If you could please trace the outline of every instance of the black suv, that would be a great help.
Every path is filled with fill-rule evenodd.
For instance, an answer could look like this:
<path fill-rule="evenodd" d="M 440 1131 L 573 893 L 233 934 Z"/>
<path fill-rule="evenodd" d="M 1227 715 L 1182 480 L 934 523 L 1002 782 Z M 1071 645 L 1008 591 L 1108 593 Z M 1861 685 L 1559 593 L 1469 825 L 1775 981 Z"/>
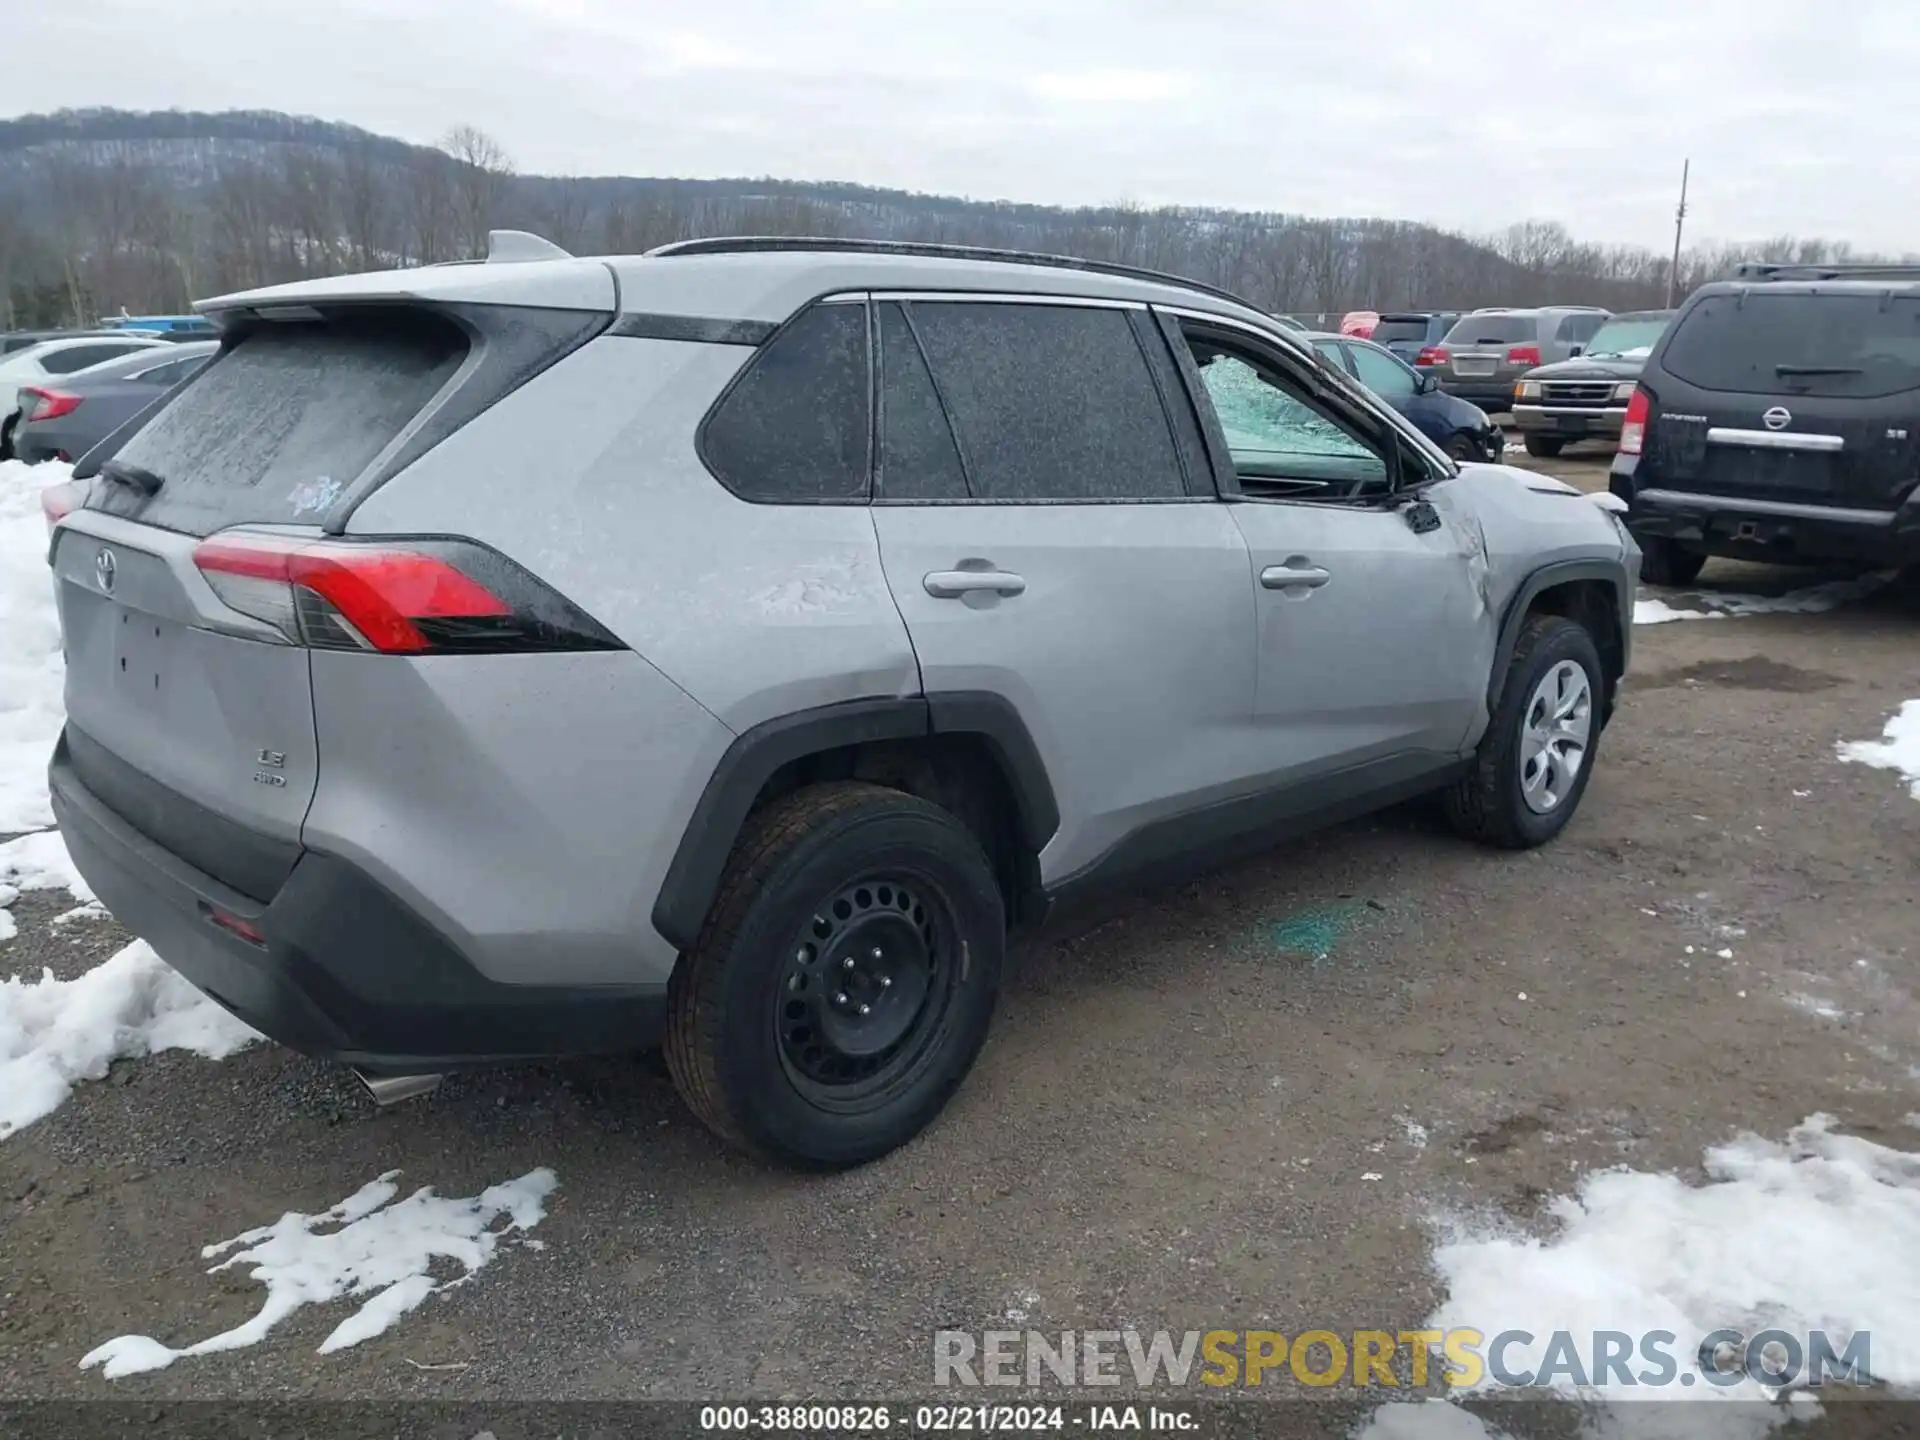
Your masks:
<path fill-rule="evenodd" d="M 1651 353 L 1625 415 L 1609 488 L 1629 504 L 1628 525 L 1643 550 L 1642 578 L 1655 585 L 1688 585 L 1711 555 L 1780 562 L 1854 562 L 1878 567 L 1920 563 L 1920 265 L 1812 265 L 1744 263 L 1725 281 L 1710 283 L 1691 295 Z"/>

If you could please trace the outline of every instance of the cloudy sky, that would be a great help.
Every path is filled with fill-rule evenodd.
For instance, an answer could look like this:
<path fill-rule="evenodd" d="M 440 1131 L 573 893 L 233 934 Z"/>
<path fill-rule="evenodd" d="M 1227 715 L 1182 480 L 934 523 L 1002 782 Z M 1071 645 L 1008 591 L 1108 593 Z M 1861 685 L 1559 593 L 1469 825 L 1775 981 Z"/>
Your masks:
<path fill-rule="evenodd" d="M 1185 0 L 332 0 L 76 0 L 16 7 L 5 28 L 6 69 L 0 112 L 87 106 L 287 109 L 427 142 L 464 121 L 494 134 L 524 171 L 841 179 L 917 190 L 1071 204 L 1131 200 L 1419 219 L 1479 232 L 1523 218 L 1560 219 L 1582 238 L 1668 245 L 1682 157 L 1694 162 L 1689 239 L 1821 234 L 1900 251 L 1920 249 L 1920 0 Z"/>

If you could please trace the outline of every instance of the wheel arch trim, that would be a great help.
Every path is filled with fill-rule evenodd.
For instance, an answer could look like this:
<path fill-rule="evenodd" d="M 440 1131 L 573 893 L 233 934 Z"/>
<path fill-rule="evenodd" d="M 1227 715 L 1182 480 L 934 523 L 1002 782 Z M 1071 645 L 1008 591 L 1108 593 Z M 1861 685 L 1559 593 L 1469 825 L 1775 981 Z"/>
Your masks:
<path fill-rule="evenodd" d="M 1623 674 L 1630 651 L 1632 616 L 1632 587 L 1629 573 L 1619 560 L 1594 558 L 1552 562 L 1532 571 L 1517 588 L 1503 616 L 1488 681 L 1487 704 L 1489 715 L 1498 707 L 1500 693 L 1526 618 L 1540 594 L 1564 584 L 1580 581 L 1600 581 L 1612 587 L 1621 628 L 1621 658 Z M 1610 679 L 1617 688 L 1617 677 L 1602 677 Z"/>
<path fill-rule="evenodd" d="M 1036 855 L 1058 829 L 1059 813 L 1052 786 L 1037 746 L 1016 708 L 1005 697 L 989 692 L 959 691 L 933 695 L 844 701 L 772 718 L 739 734 L 721 757 L 695 805 L 652 907 L 651 920 L 659 934 L 683 952 L 692 946 L 718 891 L 728 857 L 762 787 L 784 766 L 812 755 L 878 742 L 948 734 L 977 736 L 1009 786 L 1022 843 Z"/>

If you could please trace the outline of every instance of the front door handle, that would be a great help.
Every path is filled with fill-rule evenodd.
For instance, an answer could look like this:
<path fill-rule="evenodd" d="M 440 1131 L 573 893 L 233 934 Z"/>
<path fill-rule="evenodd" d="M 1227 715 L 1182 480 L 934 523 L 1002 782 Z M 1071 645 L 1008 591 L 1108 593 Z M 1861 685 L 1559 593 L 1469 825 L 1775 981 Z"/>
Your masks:
<path fill-rule="evenodd" d="M 1320 566 L 1288 564 L 1269 566 L 1261 570 L 1260 581 L 1264 588 L 1277 590 L 1298 587 L 1317 588 L 1328 583 L 1332 577 L 1330 572 Z"/>
<path fill-rule="evenodd" d="M 1018 596 L 1027 588 L 1024 578 L 1014 573 L 996 570 L 929 571 L 923 578 L 923 587 L 929 595 L 938 598 L 961 598 L 970 593 L 988 592 L 1006 596 Z"/>

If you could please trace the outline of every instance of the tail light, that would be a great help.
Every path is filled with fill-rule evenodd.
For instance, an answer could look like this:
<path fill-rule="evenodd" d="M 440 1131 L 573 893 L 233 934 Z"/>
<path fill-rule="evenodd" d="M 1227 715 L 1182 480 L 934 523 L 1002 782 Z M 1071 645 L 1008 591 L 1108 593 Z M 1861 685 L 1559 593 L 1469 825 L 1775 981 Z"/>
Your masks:
<path fill-rule="evenodd" d="M 86 489 L 80 482 L 66 481 L 44 487 L 39 493 L 40 504 L 44 520 L 50 533 L 65 517 L 81 505 Z"/>
<path fill-rule="evenodd" d="M 1413 363 L 1417 366 L 1435 366 L 1448 364 L 1450 357 L 1449 351 L 1443 346 L 1423 346 L 1418 350 Z"/>
<path fill-rule="evenodd" d="M 1648 393 L 1643 389 L 1636 389 L 1628 403 L 1623 419 L 1618 448 L 1620 453 L 1637 456 L 1642 453 L 1646 427 L 1650 413 L 1650 403 Z"/>
<path fill-rule="evenodd" d="M 205 539 L 195 548 L 194 562 L 221 600 L 235 610 L 271 624 L 294 643 L 317 648 L 407 655 L 625 649 L 610 632 L 512 561 L 471 541 L 433 539 L 368 541 L 320 540 L 229 531 Z"/>
<path fill-rule="evenodd" d="M 1507 354 L 1507 364 L 1514 365 L 1540 366 L 1543 362 L 1540 348 L 1536 345 L 1511 346 Z"/>
<path fill-rule="evenodd" d="M 38 387 L 23 387 L 19 392 L 21 402 L 19 423 L 56 419 L 71 413 L 81 405 L 83 398 L 61 391 Z"/>

